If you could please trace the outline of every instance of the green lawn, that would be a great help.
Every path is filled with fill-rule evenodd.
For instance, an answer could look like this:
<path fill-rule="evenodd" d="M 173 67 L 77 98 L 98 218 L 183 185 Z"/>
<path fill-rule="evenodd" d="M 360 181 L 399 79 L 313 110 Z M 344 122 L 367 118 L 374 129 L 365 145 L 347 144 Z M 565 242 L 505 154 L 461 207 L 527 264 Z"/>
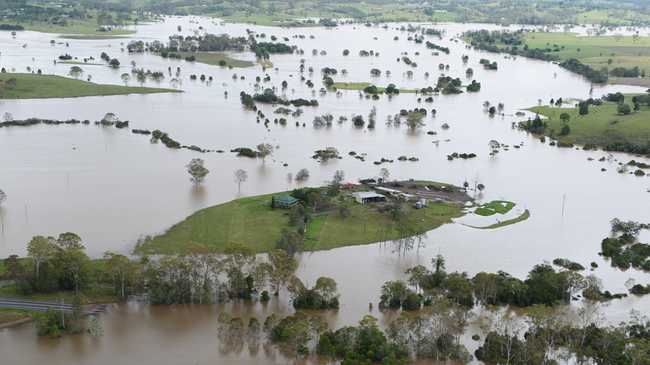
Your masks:
<path fill-rule="evenodd" d="M 495 200 L 488 203 L 482 205 L 475 210 L 475 214 L 483 216 L 490 216 L 496 214 L 505 214 L 509 212 L 516 204 L 509 201 Z"/>
<path fill-rule="evenodd" d="M 271 194 L 238 199 L 227 203 L 201 210 L 171 228 L 167 232 L 145 242 L 136 248 L 137 253 L 156 253 L 169 254 L 182 252 L 193 244 L 199 244 L 218 251 L 233 243 L 243 244 L 256 252 L 265 252 L 274 248 L 283 228 L 288 228 L 288 210 L 280 209 L 271 209 L 270 204 Z M 335 212 L 323 213 L 314 217 L 307 227 L 306 250 L 321 250 L 350 245 L 370 243 L 398 237 L 388 216 L 377 212 L 374 205 L 359 205 L 349 202 L 351 215 L 345 219 Z M 438 227 L 454 218 L 462 215 L 460 207 L 446 204 L 430 204 L 429 208 L 418 210 L 407 208 L 405 218 L 417 232 L 424 232 Z"/>
<path fill-rule="evenodd" d="M 629 36 L 579 36 L 574 33 L 550 32 L 532 32 L 525 34 L 524 40 L 530 49 L 538 48 L 542 49 L 560 47 L 560 51 L 549 53 L 557 56 L 562 60 L 574 58 L 597 69 L 605 68 L 612 69 L 618 67 L 632 68 L 636 66 L 650 75 L 650 37 L 641 36 L 637 37 Z M 623 80 L 614 79 L 610 82 L 622 82 Z"/>
<path fill-rule="evenodd" d="M 588 115 L 580 116 L 577 108 L 559 108 L 547 106 L 541 106 L 530 108 L 531 111 L 546 117 L 547 128 L 544 134 L 556 137 L 562 142 L 584 145 L 589 144 L 602 147 L 612 143 L 626 142 L 637 145 L 646 146 L 650 140 L 650 107 L 642 105 L 640 110 L 627 115 L 618 115 L 617 110 L 617 104 L 612 102 L 605 102 L 600 106 L 590 106 Z M 557 136 L 563 124 L 559 117 L 563 113 L 567 113 L 571 116 L 568 124 L 571 132 L 565 136 Z M 626 102 L 631 103 L 632 95 L 626 95 Z"/>
<path fill-rule="evenodd" d="M 44 75 L 17 73 L 0 73 L 0 99 L 25 99 L 48 98 L 61 98 L 91 96 L 123 95 L 128 94 L 141 94 L 175 92 L 180 92 L 177 90 L 171 89 L 140 87 L 130 87 L 118 85 L 109 85 L 99 84 L 53 75 Z M 15 86 L 10 86 L 6 83 L 11 79 L 15 79 Z"/>
<path fill-rule="evenodd" d="M 363 90 L 367 87 L 372 85 L 374 85 L 368 82 L 335 82 L 332 84 L 332 88 L 347 90 Z M 400 93 L 415 93 L 418 91 L 415 89 L 410 89 L 400 88 Z M 380 93 L 384 93 L 385 87 L 378 87 L 377 88 Z"/>
<path fill-rule="evenodd" d="M 369 206 L 353 203 L 350 207 L 351 215 L 345 219 L 336 213 L 325 214 L 317 216 L 308 224 L 305 246 L 307 250 L 319 250 L 391 240 L 402 238 L 396 229 L 395 224 L 388 215 L 381 213 Z M 450 222 L 452 218 L 462 216 L 459 206 L 441 203 L 430 203 L 427 207 L 422 209 L 406 208 L 406 218 L 412 225 L 416 233 L 423 233 Z"/>

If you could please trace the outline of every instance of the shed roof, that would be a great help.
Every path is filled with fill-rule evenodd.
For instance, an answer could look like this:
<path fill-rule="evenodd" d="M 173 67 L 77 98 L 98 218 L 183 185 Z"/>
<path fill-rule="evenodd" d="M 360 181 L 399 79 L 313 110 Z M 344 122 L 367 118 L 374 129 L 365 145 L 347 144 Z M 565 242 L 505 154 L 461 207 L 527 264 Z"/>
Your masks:
<path fill-rule="evenodd" d="M 292 204 L 298 201 L 297 199 L 289 195 L 285 194 L 281 195 L 278 195 L 274 196 L 275 201 L 282 204 Z"/>
<path fill-rule="evenodd" d="M 374 198 L 385 198 L 385 196 L 381 194 L 376 193 L 371 191 L 366 191 L 362 192 L 356 192 L 352 195 L 361 199 Z"/>

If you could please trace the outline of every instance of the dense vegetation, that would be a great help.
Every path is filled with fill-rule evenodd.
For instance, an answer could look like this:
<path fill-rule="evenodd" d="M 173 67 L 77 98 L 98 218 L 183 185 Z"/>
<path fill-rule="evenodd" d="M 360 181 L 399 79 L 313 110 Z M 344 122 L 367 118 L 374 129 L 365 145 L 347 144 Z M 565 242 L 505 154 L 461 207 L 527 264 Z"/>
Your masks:
<path fill-rule="evenodd" d="M 548 364 L 556 364 L 568 357 L 574 357 L 579 363 L 592 361 L 598 364 L 615 364 L 622 365 L 645 364 L 650 356 L 650 322 L 644 318 L 636 318 L 629 322 L 610 327 L 599 327 L 595 322 L 593 310 L 588 308 L 581 310 L 578 314 L 581 319 L 578 323 L 568 322 L 542 311 L 531 316 L 530 328 L 524 333 L 507 321 L 499 329 L 489 332 L 482 346 L 477 349 L 475 353 L 477 359 L 489 364 L 537 365 Z M 550 354 L 559 350 L 566 354 L 556 361 Z"/>
<path fill-rule="evenodd" d="M 472 308 L 477 302 L 486 305 L 512 305 L 524 307 L 540 304 L 551 306 L 560 303 L 568 303 L 574 293 L 583 289 L 586 283 L 581 275 L 571 270 L 557 271 L 550 265 L 542 264 L 535 266 L 523 281 L 504 272 L 492 273 L 481 272 L 471 278 L 465 273 L 456 272 L 450 273 L 445 272 L 445 260 L 441 255 L 432 260 L 433 271 L 421 265 L 416 266 L 406 271 L 409 276 L 408 283 L 400 281 L 392 281 L 385 283 L 382 289 L 380 306 L 393 309 L 416 310 L 429 305 L 437 296 L 441 295 L 461 306 Z"/>
<path fill-rule="evenodd" d="M 613 237 L 609 237 L 604 239 L 601 244 L 602 252 L 603 256 L 610 259 L 612 265 L 624 270 L 632 267 L 650 272 L 650 245 L 638 242 L 638 236 L 643 229 L 650 229 L 650 224 L 646 224 L 630 221 L 622 221 L 618 219 L 614 219 L 611 224 Z"/>

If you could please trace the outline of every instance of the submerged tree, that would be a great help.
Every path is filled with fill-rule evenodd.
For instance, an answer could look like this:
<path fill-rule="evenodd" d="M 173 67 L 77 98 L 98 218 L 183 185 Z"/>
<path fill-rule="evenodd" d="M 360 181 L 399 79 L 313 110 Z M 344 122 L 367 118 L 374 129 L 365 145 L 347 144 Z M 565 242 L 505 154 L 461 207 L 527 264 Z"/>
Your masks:
<path fill-rule="evenodd" d="M 242 169 L 239 169 L 234 172 L 235 180 L 238 185 L 238 192 L 242 191 L 241 190 L 241 184 L 247 180 L 248 176 L 247 172 L 246 171 Z"/>
<path fill-rule="evenodd" d="M 0 205 L 2 205 L 7 198 L 7 194 L 2 190 L 0 188 Z"/>
<path fill-rule="evenodd" d="M 127 86 L 129 81 L 131 80 L 131 78 L 130 74 L 126 73 L 124 73 L 121 75 L 121 79 L 125 86 Z"/>
<path fill-rule="evenodd" d="M 190 175 L 190 179 L 195 185 L 199 185 L 205 178 L 208 175 L 209 171 L 204 165 L 204 161 L 199 158 L 195 158 L 190 161 L 186 166 L 187 170 Z"/>
<path fill-rule="evenodd" d="M 267 157 L 273 154 L 274 149 L 273 145 L 267 143 L 263 143 L 256 146 L 258 156 L 262 158 L 264 164 L 266 157 Z"/>
<path fill-rule="evenodd" d="M 70 68 L 69 75 L 71 76 L 76 79 L 77 79 L 83 74 L 83 70 L 78 66 L 73 66 Z"/>

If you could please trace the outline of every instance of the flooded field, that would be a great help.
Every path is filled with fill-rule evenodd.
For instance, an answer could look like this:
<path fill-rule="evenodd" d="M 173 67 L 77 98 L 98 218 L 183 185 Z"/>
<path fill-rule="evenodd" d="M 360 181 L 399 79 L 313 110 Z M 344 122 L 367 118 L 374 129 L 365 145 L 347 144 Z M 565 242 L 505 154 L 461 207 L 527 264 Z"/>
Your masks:
<path fill-rule="evenodd" d="M 532 214 L 525 222 L 493 230 L 482 230 L 451 223 L 427 234 L 424 247 L 398 256 L 388 242 L 301 254 L 297 276 L 308 283 L 327 275 L 338 282 L 342 308 L 327 318 L 334 327 L 355 323 L 368 312 L 368 302 L 378 302 L 379 289 L 385 281 L 404 277 L 404 270 L 418 263 L 428 266 L 435 254 L 445 255 L 448 271 L 505 271 L 522 278 L 534 265 L 563 256 L 586 266 L 595 261 L 599 267 L 593 271 L 611 292 L 626 292 L 625 283 L 630 277 L 643 284 L 650 283 L 647 273 L 614 269 L 599 254 L 601 240 L 608 235 L 611 218 L 648 222 L 650 215 L 650 178 L 616 173 L 618 162 L 649 160 L 623 154 L 552 147 L 512 126 L 525 118 L 514 113 L 557 97 L 566 99 L 596 97 L 611 92 L 641 92 L 645 89 L 629 86 L 593 86 L 583 79 L 551 63 L 469 50 L 456 36 L 469 29 L 496 28 L 490 25 L 438 24 L 430 26 L 446 31 L 443 38 L 431 41 L 451 49 L 449 54 L 432 55 L 432 50 L 408 40 L 409 34 L 390 23 L 387 28 L 346 25 L 334 29 L 312 28 L 285 29 L 221 23 L 205 18 L 177 17 L 158 23 L 138 26 L 130 38 L 109 40 L 64 40 L 50 34 L 20 32 L 14 39 L 9 32 L 0 32 L 0 66 L 24 73 L 28 66 L 48 74 L 67 75 L 70 65 L 52 62 L 61 54 L 96 58 L 104 51 L 119 59 L 123 67 L 117 70 L 102 66 L 81 66 L 97 83 L 121 84 L 120 75 L 129 70 L 131 61 L 143 68 L 164 71 L 181 67 L 181 84 L 172 86 L 168 77 L 160 83 L 149 81 L 143 86 L 178 87 L 184 93 L 57 99 L 0 101 L 0 114 L 11 113 L 16 120 L 30 117 L 98 120 L 109 111 L 131 122 L 130 128 L 162 130 L 183 143 L 227 152 L 202 154 L 187 150 L 171 150 L 125 130 L 85 125 L 0 128 L 0 186 L 9 197 L 1 209 L 0 257 L 25 253 L 25 245 L 32 236 L 76 232 L 83 238 L 90 256 L 98 257 L 107 249 L 129 254 L 140 237 L 159 233 L 199 209 L 239 197 L 232 173 L 241 167 L 250 175 L 240 194 L 247 196 L 289 189 L 298 184 L 287 180 L 287 174 L 306 167 L 312 175 L 303 185 L 320 186 L 338 170 L 344 170 L 348 181 L 377 176 L 381 167 L 389 169 L 392 178 L 430 180 L 456 184 L 480 182 L 486 187 L 478 198 L 484 201 L 499 199 L 516 202 Z M 165 364 L 191 363 L 200 364 L 286 363 L 291 361 L 272 351 L 229 353 L 220 352 L 212 320 L 221 309 L 262 317 L 273 311 L 290 313 L 288 303 L 270 303 L 266 308 L 256 305 L 150 307 L 136 304 L 116 306 L 101 318 L 106 334 L 100 339 L 72 336 L 59 340 L 38 339 L 30 326 L 0 331 L 0 356 L 7 364 L 54 363 L 113 364 L 128 353 L 130 362 Z M 165 59 L 151 54 L 131 55 L 122 50 L 130 40 L 163 41 L 181 25 L 186 35 L 202 26 L 207 32 L 246 36 L 246 29 L 290 39 L 304 54 L 272 55 L 273 68 L 263 72 L 260 66 L 233 69 Z M 433 85 L 441 73 L 465 80 L 465 68 L 472 67 L 481 92 L 434 96 L 434 102 L 416 101 L 421 95 L 405 93 L 376 100 L 362 98 L 354 89 L 320 95 L 322 67 L 347 69 L 347 75 L 335 75 L 336 82 L 369 82 L 384 86 L 393 83 L 402 88 L 421 88 Z M 255 113 L 242 108 L 238 93 L 255 91 L 255 77 L 271 76 L 261 87 L 278 87 L 286 79 L 288 98 L 318 99 L 319 107 L 304 107 L 299 118 L 289 117 L 287 125 L 257 123 Z M 313 116 L 330 113 L 336 116 L 368 115 L 373 105 L 377 110 L 377 127 L 373 130 L 355 128 L 350 121 L 319 129 L 312 127 Z M 426 116 L 426 125 L 417 132 L 386 124 L 387 116 L 418 106 L 438 111 L 436 117 Z M 626 319 L 632 308 L 649 315 L 650 299 L 633 296 L 611 302 L 603 309 L 611 324 Z M 227 151 L 239 147 L 250 147 L 267 142 L 278 147 L 268 161 L 238 157 Z M 211 173 L 198 190 L 188 180 L 184 166 L 193 157 L 202 157 Z M 311 158 L 313 151 L 332 146 L 340 151 L 343 159 L 320 163 Z M 313 69 L 313 90 L 300 81 L 300 59 Z M 489 140 L 520 146 L 490 157 Z M 503 115 L 491 117 L 484 109 L 483 102 L 504 103 Z M 484 70 L 479 63 L 481 57 L 499 62 L 499 71 Z M 449 161 L 446 156 L 453 153 L 476 153 L 478 158 Z M 397 60 L 405 53 L 419 65 L 415 69 Z M 212 83 L 190 80 L 190 74 L 213 76 Z M 270 119 L 276 118 L 271 105 L 260 107 Z M 364 162 L 347 155 L 349 151 L 367 154 Z M 372 50 L 380 56 L 359 57 L 359 50 Z M 418 157 L 418 162 L 396 160 L 401 155 Z M 382 70 L 380 78 L 369 75 L 372 67 Z M 233 56 L 254 61 L 252 52 Z M 395 159 L 394 163 L 372 164 L 382 158 Z M 448 70 L 439 71 L 438 64 L 450 65 Z M 152 354 L 151 348 L 167 350 Z M 464 65 L 461 55 L 470 56 Z"/>

